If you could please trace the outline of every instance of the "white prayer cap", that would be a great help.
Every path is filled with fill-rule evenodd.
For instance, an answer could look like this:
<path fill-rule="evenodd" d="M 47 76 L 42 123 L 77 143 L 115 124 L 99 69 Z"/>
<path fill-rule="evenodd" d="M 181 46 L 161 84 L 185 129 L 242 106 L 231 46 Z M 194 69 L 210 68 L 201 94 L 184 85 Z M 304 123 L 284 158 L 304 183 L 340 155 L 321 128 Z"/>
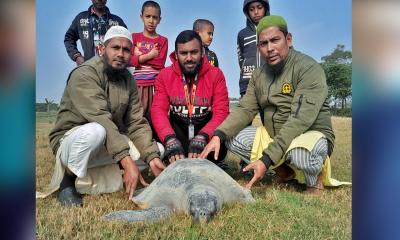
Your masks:
<path fill-rule="evenodd" d="M 124 27 L 120 26 L 111 26 L 113 27 L 109 28 L 104 37 L 103 43 L 110 39 L 117 37 L 122 37 L 127 38 L 132 44 L 132 36 L 130 32 Z"/>

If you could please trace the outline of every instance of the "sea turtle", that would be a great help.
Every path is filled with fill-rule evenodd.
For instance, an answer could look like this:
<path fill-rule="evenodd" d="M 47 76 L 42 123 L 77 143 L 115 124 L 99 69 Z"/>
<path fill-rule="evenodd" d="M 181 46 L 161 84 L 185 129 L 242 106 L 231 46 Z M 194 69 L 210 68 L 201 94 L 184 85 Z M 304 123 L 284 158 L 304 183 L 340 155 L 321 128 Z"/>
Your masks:
<path fill-rule="evenodd" d="M 134 203 L 138 205 L 141 210 L 129 210 L 113 212 L 103 216 L 107 220 L 122 220 L 130 222 L 155 221 L 160 220 L 168 216 L 174 212 L 182 212 L 193 217 L 194 222 L 202 222 L 210 220 L 222 207 L 223 204 L 237 202 L 246 203 L 255 201 L 249 190 L 241 186 L 225 172 L 213 163 L 204 159 L 197 159 L 193 158 L 180 160 L 171 164 L 146 188 L 143 191 L 133 198 Z"/>

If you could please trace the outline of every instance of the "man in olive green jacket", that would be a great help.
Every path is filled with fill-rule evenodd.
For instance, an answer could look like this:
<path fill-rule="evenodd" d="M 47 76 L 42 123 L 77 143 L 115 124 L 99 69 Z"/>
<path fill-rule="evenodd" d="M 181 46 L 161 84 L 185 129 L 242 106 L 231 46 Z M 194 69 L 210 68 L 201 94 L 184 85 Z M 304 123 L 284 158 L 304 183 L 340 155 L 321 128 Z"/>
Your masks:
<path fill-rule="evenodd" d="M 266 60 L 265 64 L 254 71 L 246 93 L 239 103 L 238 107 L 230 113 L 226 120 L 217 128 L 212 139 L 206 147 L 200 157 L 204 157 L 210 152 L 215 151 L 215 155 L 218 155 L 220 143 L 226 140 L 227 148 L 238 154 L 249 163 L 242 171 L 254 170 L 254 176 L 247 185 L 248 188 L 263 177 L 269 167 L 281 164 L 282 158 L 286 156 L 285 162 L 295 166 L 304 173 L 308 193 L 317 193 L 323 186 L 319 177 L 325 158 L 333 151 L 334 140 L 327 97 L 328 91 L 324 71 L 318 63 L 308 56 L 294 50 L 292 46 L 292 35 L 288 32 L 286 22 L 281 16 L 265 16 L 259 23 L 257 27 L 258 41 L 258 48 Z M 261 114 L 263 124 L 272 141 L 263 151 L 262 156 L 251 164 L 249 160 L 257 128 L 251 127 L 245 128 L 259 111 Z M 286 153 L 294 139 L 311 131 L 320 133 L 321 139 L 317 139 L 310 152 L 303 147 L 295 148 Z"/>
<path fill-rule="evenodd" d="M 134 81 L 126 68 L 129 61 L 132 44 L 131 34 L 126 28 L 119 26 L 113 26 L 107 32 L 104 39 L 104 44 L 101 49 L 102 55 L 94 57 L 75 69 L 70 73 L 60 106 L 55 125 L 49 136 L 50 141 L 53 152 L 60 158 L 62 164 L 65 168 L 64 176 L 60 184 L 59 201 L 64 205 L 82 205 L 82 200 L 75 188 L 75 179 L 86 176 L 88 168 L 113 163 L 120 163 L 124 171 L 124 184 L 130 200 L 139 180 L 144 184 L 138 166 L 142 165 L 140 171 L 149 164 L 154 174 L 158 175 L 165 167 L 159 158 L 159 150 L 157 146 L 152 140 L 152 133 L 147 120 L 143 116 L 137 89 Z M 139 151 L 141 158 L 133 160 L 130 152 L 129 139 Z"/>

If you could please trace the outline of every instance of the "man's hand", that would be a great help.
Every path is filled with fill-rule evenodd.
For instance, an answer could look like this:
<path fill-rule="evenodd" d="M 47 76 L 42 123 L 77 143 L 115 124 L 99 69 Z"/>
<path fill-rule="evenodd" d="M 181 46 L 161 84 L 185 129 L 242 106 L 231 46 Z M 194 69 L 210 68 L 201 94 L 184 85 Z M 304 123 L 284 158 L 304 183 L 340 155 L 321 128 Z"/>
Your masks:
<path fill-rule="evenodd" d="M 77 65 L 78 66 L 79 66 L 84 63 L 84 58 L 81 56 L 77 56 L 79 57 L 76 57 L 75 61 Z"/>
<path fill-rule="evenodd" d="M 199 134 L 194 137 L 194 138 L 190 140 L 188 151 L 188 158 L 198 158 L 200 154 L 204 149 L 207 143 L 207 141 L 208 135 L 206 138 L 206 136 L 202 134 Z"/>
<path fill-rule="evenodd" d="M 138 180 L 145 181 L 142 179 L 140 179 L 141 176 L 138 168 L 130 156 L 126 156 L 121 160 L 121 164 L 124 170 L 124 175 L 123 180 L 125 185 L 125 189 L 128 196 L 129 200 L 131 200 L 133 196 L 133 194 L 137 186 Z"/>
<path fill-rule="evenodd" d="M 204 149 L 198 157 L 200 158 L 204 158 L 205 159 L 208 155 L 209 153 L 214 151 L 214 159 L 217 160 L 218 158 L 219 153 L 220 149 L 220 138 L 217 136 L 213 136 L 210 141 L 205 147 Z"/>
<path fill-rule="evenodd" d="M 258 161 L 253 162 L 246 166 L 243 170 L 245 172 L 252 170 L 253 170 L 254 174 L 252 179 L 251 179 L 249 183 L 247 183 L 245 187 L 249 189 L 253 186 L 253 184 L 257 182 L 263 178 L 267 170 L 268 165 L 267 167 L 261 160 L 256 160 Z"/>
<path fill-rule="evenodd" d="M 184 150 L 181 143 L 180 142 L 174 135 L 170 135 L 166 137 L 165 144 L 165 156 L 167 156 L 169 160 L 170 163 L 172 163 L 176 161 L 177 160 L 185 158 L 184 154 Z"/>
<path fill-rule="evenodd" d="M 163 163 L 160 159 L 161 158 L 153 158 L 155 159 L 151 160 L 149 164 L 152 172 L 153 172 L 154 176 L 156 177 L 165 169 L 165 165 Z"/>

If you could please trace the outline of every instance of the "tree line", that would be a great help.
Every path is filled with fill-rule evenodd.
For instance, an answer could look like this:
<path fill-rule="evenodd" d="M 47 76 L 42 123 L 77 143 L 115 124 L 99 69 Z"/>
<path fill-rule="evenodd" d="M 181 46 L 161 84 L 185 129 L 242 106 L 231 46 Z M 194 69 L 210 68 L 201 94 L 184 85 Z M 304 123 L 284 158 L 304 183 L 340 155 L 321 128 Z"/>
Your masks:
<path fill-rule="evenodd" d="M 351 87 L 352 81 L 351 82 L 352 70 L 352 52 L 345 50 L 345 46 L 341 44 L 338 44 L 331 54 L 321 57 L 321 65 L 325 72 L 327 80 L 328 90 L 328 95 L 330 102 L 331 110 L 333 115 L 347 116 L 351 116 L 351 99 L 352 91 Z M 59 107 L 54 101 L 45 98 L 45 103 L 36 103 L 36 112 L 44 112 L 57 111 Z M 229 101 L 237 101 L 240 99 L 235 97 L 230 97 Z"/>

